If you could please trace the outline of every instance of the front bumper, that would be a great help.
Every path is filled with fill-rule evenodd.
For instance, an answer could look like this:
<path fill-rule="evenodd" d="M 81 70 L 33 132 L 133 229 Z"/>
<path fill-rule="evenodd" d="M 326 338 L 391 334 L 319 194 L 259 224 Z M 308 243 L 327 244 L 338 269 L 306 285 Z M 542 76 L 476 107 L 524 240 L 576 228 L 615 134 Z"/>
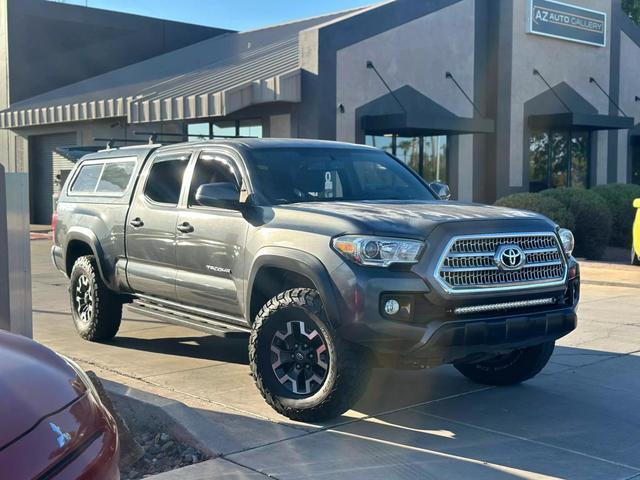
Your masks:
<path fill-rule="evenodd" d="M 573 307 L 539 314 L 498 316 L 479 320 L 470 319 L 445 322 L 436 329 L 425 342 L 404 354 L 400 354 L 394 359 L 396 364 L 413 367 L 424 367 L 459 361 L 477 355 L 499 353 L 556 340 L 566 335 L 577 327 L 577 316 Z"/>
<path fill-rule="evenodd" d="M 571 258 L 569 267 L 575 266 L 576 276 L 560 286 L 538 288 L 520 292 L 476 294 L 461 298 L 443 295 L 422 278 L 411 271 L 397 271 L 357 267 L 345 264 L 332 273 L 339 299 L 340 315 L 339 331 L 343 338 L 363 346 L 374 353 L 380 365 L 416 368 L 433 366 L 511 350 L 558 339 L 574 330 L 577 324 L 576 308 L 579 299 L 580 283 L 578 264 Z M 416 300 L 411 321 L 392 320 L 384 314 L 381 299 L 395 295 L 413 295 Z M 553 298 L 553 304 L 475 313 L 457 314 L 455 308 L 533 300 L 548 299 Z"/>

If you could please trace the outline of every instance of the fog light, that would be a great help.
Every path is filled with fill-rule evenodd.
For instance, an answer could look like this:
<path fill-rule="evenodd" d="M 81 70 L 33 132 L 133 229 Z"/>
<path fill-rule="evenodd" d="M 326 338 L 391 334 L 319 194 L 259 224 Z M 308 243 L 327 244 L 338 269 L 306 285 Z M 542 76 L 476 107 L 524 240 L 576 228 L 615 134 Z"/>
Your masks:
<path fill-rule="evenodd" d="M 394 315 L 398 313 L 400 309 L 400 305 L 398 301 L 394 299 L 389 299 L 391 300 L 386 301 L 384 305 L 385 313 L 389 315 Z"/>

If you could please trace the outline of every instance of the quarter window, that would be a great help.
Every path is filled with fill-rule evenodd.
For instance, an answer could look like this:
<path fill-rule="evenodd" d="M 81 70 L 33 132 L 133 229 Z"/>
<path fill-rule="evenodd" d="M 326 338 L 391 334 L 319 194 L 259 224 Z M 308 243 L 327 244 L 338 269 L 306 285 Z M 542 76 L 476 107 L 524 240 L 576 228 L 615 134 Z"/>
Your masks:
<path fill-rule="evenodd" d="M 177 205 L 179 200 L 181 188 L 185 170 L 189 160 L 189 154 L 183 154 L 176 156 L 170 156 L 157 158 L 154 162 L 149 172 L 144 192 L 145 196 L 154 202 L 172 205 Z"/>

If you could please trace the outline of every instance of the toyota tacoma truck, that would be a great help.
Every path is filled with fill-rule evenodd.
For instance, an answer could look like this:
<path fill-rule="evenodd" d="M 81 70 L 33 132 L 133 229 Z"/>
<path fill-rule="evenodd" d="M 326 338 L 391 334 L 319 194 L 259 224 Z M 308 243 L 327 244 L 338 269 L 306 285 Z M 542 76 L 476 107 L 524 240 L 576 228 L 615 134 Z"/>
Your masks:
<path fill-rule="evenodd" d="M 383 151 L 360 145 L 308 140 L 236 139 L 160 146 L 154 145 L 109 149 L 83 157 L 62 188 L 54 218 L 53 262 L 69 279 L 70 307 L 77 332 L 86 340 L 100 342 L 116 336 L 121 322 L 123 306 L 159 319 L 224 337 L 248 336 L 250 368 L 259 392 L 276 411 L 294 420 L 321 421 L 344 413 L 363 395 L 371 367 L 428 368 L 449 363 L 471 380 L 488 385 L 508 385 L 526 381 L 541 371 L 553 353 L 554 341 L 575 329 L 580 286 L 578 265 L 572 256 L 573 234 L 536 213 L 448 200 L 448 186 L 427 183 L 402 162 Z"/>

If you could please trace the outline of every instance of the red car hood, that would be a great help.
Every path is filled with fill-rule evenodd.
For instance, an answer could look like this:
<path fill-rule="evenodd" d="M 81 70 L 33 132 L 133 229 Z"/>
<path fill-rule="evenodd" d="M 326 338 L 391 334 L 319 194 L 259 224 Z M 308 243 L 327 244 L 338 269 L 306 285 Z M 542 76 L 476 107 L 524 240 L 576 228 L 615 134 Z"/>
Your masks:
<path fill-rule="evenodd" d="M 87 390 L 75 372 L 61 357 L 38 343 L 23 337 L 0 331 L 0 450 L 19 436 L 35 426 L 39 421 L 74 401 Z"/>

